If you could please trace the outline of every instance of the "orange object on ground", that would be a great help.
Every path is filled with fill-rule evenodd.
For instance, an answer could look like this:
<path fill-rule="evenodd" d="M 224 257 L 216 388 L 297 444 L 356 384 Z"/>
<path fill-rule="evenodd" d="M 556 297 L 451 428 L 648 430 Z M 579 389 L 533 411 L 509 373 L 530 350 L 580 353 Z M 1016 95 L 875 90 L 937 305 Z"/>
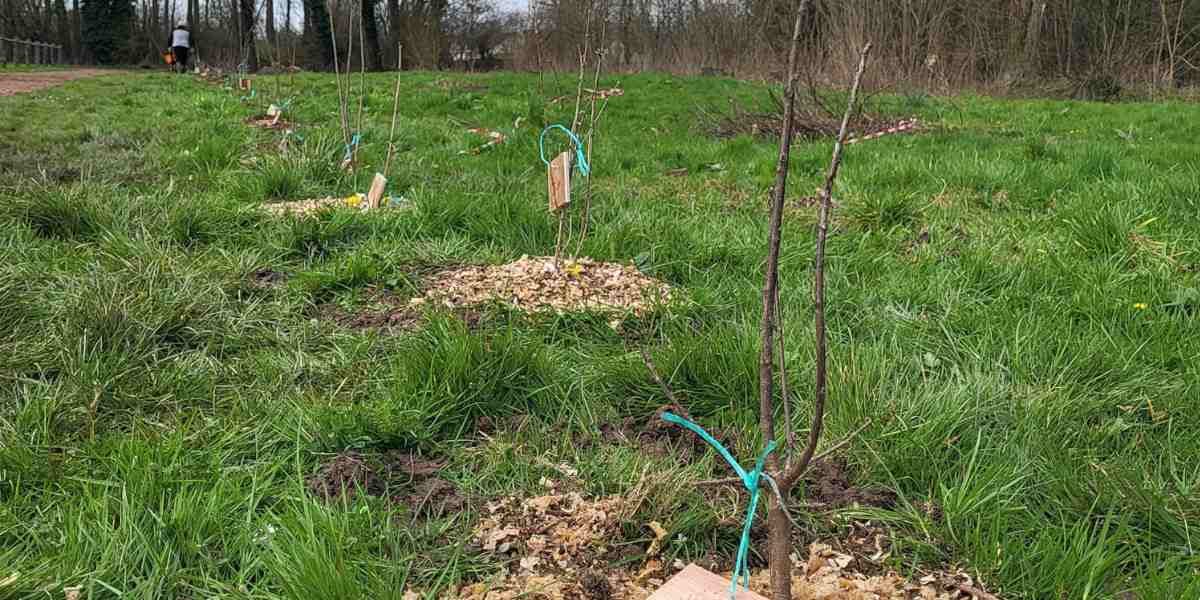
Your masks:
<path fill-rule="evenodd" d="M 162 55 L 164 62 L 168 65 L 174 65 L 175 61 L 174 53 L 169 50 L 163 52 Z"/>

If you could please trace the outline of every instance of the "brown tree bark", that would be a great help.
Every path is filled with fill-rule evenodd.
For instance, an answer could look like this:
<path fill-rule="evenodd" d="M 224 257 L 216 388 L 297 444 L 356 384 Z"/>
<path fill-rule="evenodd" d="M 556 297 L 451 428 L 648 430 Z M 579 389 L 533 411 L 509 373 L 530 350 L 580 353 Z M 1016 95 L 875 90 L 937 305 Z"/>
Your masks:
<path fill-rule="evenodd" d="M 265 33 L 267 41 L 273 48 L 276 44 L 275 13 L 275 7 L 274 0 L 265 0 Z"/>
<path fill-rule="evenodd" d="M 247 66 L 248 72 L 255 72 L 259 69 L 256 45 L 255 32 L 255 13 L 253 0 L 238 0 L 240 11 L 239 15 L 240 33 L 239 37 L 240 43 L 239 59 L 243 60 Z"/>
<path fill-rule="evenodd" d="M 376 0 L 361 0 L 360 7 L 360 16 L 362 20 L 360 26 L 364 39 L 365 65 L 368 70 L 377 71 L 381 69 L 381 60 L 379 39 L 378 22 L 376 12 Z"/>
<path fill-rule="evenodd" d="M 1040 42 L 1040 36 L 1043 19 L 1047 5 L 1046 0 L 1030 0 L 1030 10 L 1026 27 L 1023 56 L 1023 69 L 1027 74 L 1035 75 L 1040 72 L 1039 58 Z"/>
<path fill-rule="evenodd" d="M 794 105 L 798 72 L 797 67 L 801 20 L 807 0 L 801 0 L 795 16 L 788 62 L 788 74 L 785 91 L 783 124 L 769 219 L 768 255 L 762 297 L 761 342 L 759 364 L 759 408 L 760 428 L 765 443 L 775 439 L 774 361 L 778 285 L 778 265 L 782 234 L 782 218 L 794 125 Z M 769 563 L 773 599 L 778 600 L 791 600 L 791 541 L 792 527 L 781 503 L 787 499 L 768 497 Z M 782 475 L 778 454 L 773 454 L 767 457 L 766 472 L 776 478 Z M 791 487 L 784 485 L 780 491 L 786 495 Z"/>

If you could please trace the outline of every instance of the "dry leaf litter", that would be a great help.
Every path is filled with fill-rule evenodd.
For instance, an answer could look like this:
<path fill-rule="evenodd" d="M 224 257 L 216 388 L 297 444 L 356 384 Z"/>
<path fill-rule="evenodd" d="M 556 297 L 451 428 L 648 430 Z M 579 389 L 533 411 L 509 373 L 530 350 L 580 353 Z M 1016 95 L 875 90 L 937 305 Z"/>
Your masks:
<path fill-rule="evenodd" d="M 553 257 L 523 257 L 509 264 L 469 266 L 441 272 L 428 282 L 425 294 L 412 300 L 410 304 L 417 305 L 429 302 L 452 308 L 482 304 L 491 301 L 502 301 L 524 311 L 552 310 L 560 312 L 586 309 L 628 311 L 640 314 L 652 306 L 670 300 L 670 286 L 639 272 L 635 266 L 594 261 L 586 258 L 559 261 L 558 265 Z"/>
<path fill-rule="evenodd" d="M 645 598 L 663 582 L 661 565 L 653 559 L 638 573 L 623 569 L 609 569 L 615 549 L 607 543 L 619 533 L 619 525 L 630 518 L 637 503 L 618 495 L 589 500 L 576 491 L 561 491 L 554 482 L 544 480 L 543 485 L 548 488 L 545 495 L 522 499 L 510 497 L 488 503 L 475 532 L 475 541 L 484 552 L 506 560 L 508 569 L 491 580 L 463 586 L 450 597 L 462 600 L 509 600 L 517 598 L 552 600 L 571 598 Z M 656 537 L 664 529 L 654 527 Z"/>
<path fill-rule="evenodd" d="M 619 550 L 608 543 L 618 535 L 621 524 L 631 519 L 639 504 L 634 498 L 618 496 L 588 498 L 574 491 L 565 491 L 555 482 L 543 479 L 547 494 L 529 498 L 508 497 L 488 503 L 474 533 L 474 544 L 506 566 L 501 572 L 486 581 L 463 585 L 441 597 L 454 600 L 563 600 L 572 599 L 645 600 L 673 574 L 686 566 L 680 560 L 666 566 L 659 557 L 668 533 L 657 521 L 645 525 L 653 535 L 640 564 L 614 568 L 631 548 Z M 866 575 L 855 570 L 856 558 L 822 543 L 810 544 L 806 561 L 794 555 L 793 600 L 966 600 L 972 596 L 961 587 L 974 588 L 975 582 L 962 571 L 932 573 L 913 581 L 892 573 Z M 751 575 L 750 589 L 769 597 L 769 571 L 763 570 Z"/>

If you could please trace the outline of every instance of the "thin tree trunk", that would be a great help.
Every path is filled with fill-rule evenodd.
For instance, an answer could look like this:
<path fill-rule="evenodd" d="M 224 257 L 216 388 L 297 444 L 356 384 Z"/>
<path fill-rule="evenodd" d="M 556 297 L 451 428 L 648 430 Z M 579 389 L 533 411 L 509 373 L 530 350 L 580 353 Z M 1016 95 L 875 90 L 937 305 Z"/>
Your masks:
<path fill-rule="evenodd" d="M 1040 70 L 1039 66 L 1038 55 L 1043 16 L 1047 6 L 1046 0 L 1030 0 L 1030 12 L 1025 36 L 1024 45 L 1023 67 L 1026 73 L 1033 75 L 1038 74 Z"/>
<path fill-rule="evenodd" d="M 782 234 L 782 218 L 794 125 L 794 102 L 798 71 L 797 67 L 801 20 L 807 0 L 801 0 L 795 17 L 788 63 L 788 75 L 785 92 L 784 118 L 769 220 L 768 255 L 762 295 L 763 311 L 760 331 L 761 341 L 759 364 L 759 407 L 760 427 L 765 443 L 775 440 L 774 369 L 776 301 L 778 294 L 778 265 Z M 771 576 L 772 596 L 775 600 L 791 600 L 791 542 L 792 526 L 779 499 L 768 496 L 769 568 Z M 781 475 L 780 463 L 776 454 L 767 457 L 766 470 L 774 477 Z M 781 490 L 785 495 L 790 488 L 785 486 Z"/>
<path fill-rule="evenodd" d="M 259 69 L 255 36 L 255 13 L 253 0 L 239 0 L 240 10 L 239 20 L 240 24 L 241 57 L 245 62 L 248 72 L 254 73 Z"/>
<path fill-rule="evenodd" d="M 387 0 L 387 5 L 389 33 L 389 45 L 398 48 L 397 65 L 399 70 L 403 70 L 402 52 L 398 49 L 403 46 L 403 40 L 401 28 L 401 14 L 399 0 Z"/>
<path fill-rule="evenodd" d="M 275 13 L 275 7 L 274 0 L 265 0 L 265 33 L 267 41 L 273 49 L 276 44 Z"/>
<path fill-rule="evenodd" d="M 365 38 L 360 53 L 365 51 L 365 67 L 373 72 L 381 69 L 381 62 L 379 41 L 378 24 L 376 16 L 376 0 L 361 0 L 360 7 L 360 16 L 362 20 L 360 31 Z"/>

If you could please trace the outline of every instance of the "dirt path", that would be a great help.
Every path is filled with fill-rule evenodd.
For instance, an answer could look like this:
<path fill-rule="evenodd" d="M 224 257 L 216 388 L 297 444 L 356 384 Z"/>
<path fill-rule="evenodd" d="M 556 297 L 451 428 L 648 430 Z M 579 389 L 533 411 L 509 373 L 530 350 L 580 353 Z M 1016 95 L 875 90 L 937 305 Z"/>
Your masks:
<path fill-rule="evenodd" d="M 68 81 L 84 78 L 116 73 L 117 71 L 92 69 L 74 69 L 57 71 L 0 73 L 0 97 L 33 91 L 62 84 Z"/>

